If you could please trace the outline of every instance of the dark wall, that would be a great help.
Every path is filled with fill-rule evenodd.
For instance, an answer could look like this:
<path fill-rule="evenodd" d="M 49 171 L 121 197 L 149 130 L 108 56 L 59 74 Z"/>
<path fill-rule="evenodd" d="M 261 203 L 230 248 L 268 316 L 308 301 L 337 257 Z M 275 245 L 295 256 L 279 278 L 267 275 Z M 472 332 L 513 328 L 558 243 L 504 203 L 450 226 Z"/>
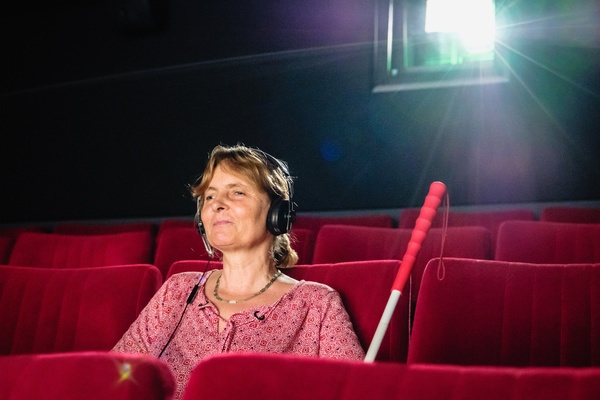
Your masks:
<path fill-rule="evenodd" d="M 509 84 L 376 94 L 371 93 L 374 2 L 361 0 L 275 0 L 230 2 L 179 0 L 162 3 L 169 10 L 165 25 L 149 31 L 140 30 L 135 20 L 119 18 L 118 10 L 132 3 L 64 0 L 33 9 L 14 4 L 2 17 L 5 59 L 0 106 L 4 123 L 0 183 L 3 197 L 0 219 L 2 223 L 46 220 L 155 217 L 190 214 L 194 210 L 185 187 L 198 176 L 213 145 L 241 142 L 261 148 L 288 161 L 297 181 L 295 199 L 300 211 L 393 208 L 420 205 L 431 180 L 442 180 L 448 185 L 452 204 L 485 204 L 600 199 L 600 131 L 600 39 L 595 4 L 580 8 L 592 23 L 560 30 L 537 24 L 519 24 L 500 49 L 513 71 Z M 510 13 L 523 22 L 552 12 L 558 25 L 572 21 L 573 10 L 525 5 L 516 13 L 514 1 Z"/>

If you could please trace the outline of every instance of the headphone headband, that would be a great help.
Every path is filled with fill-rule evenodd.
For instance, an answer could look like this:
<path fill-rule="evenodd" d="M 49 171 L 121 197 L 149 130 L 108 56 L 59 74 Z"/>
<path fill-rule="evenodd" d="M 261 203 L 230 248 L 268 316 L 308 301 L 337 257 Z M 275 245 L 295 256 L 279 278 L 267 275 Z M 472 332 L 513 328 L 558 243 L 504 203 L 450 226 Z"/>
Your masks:
<path fill-rule="evenodd" d="M 291 202 L 293 195 L 293 178 L 289 172 L 288 165 L 284 162 L 261 150 L 255 149 L 263 155 L 267 163 L 271 164 L 275 169 L 279 168 L 282 172 L 286 181 L 288 191 L 288 195 Z"/>

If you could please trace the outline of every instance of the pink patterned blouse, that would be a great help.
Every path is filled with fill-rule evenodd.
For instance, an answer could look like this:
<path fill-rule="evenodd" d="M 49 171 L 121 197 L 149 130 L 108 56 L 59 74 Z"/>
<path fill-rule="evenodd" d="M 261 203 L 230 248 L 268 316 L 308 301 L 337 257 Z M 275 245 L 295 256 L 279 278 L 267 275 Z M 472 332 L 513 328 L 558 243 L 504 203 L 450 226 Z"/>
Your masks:
<path fill-rule="evenodd" d="M 219 318 L 218 310 L 205 296 L 203 279 L 195 299 L 188 307 L 175 335 L 161 357 L 172 368 L 177 384 L 175 399 L 181 398 L 191 372 L 198 362 L 211 355 L 228 352 L 259 352 L 290 353 L 310 356 L 358 360 L 364 358 L 364 352 L 353 329 L 351 321 L 338 293 L 327 285 L 306 281 L 300 281 L 278 301 L 269 306 L 261 306 L 231 315 L 223 332 L 218 331 Z M 184 272 L 173 276 L 166 281 L 115 346 L 113 351 L 159 355 L 180 318 L 191 290 L 199 277 L 198 272 Z"/>

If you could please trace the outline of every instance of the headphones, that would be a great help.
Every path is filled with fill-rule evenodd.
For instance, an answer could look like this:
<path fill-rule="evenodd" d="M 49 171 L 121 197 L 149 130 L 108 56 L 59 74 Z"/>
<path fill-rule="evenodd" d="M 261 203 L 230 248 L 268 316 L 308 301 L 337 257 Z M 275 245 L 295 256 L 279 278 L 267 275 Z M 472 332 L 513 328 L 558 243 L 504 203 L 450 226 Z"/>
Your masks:
<path fill-rule="evenodd" d="M 287 165 L 282 161 L 259 149 L 252 149 L 262 155 L 266 163 L 272 166 L 273 170 L 280 169 L 284 176 L 286 182 L 289 195 L 289 199 L 287 200 L 279 196 L 272 200 L 266 219 L 266 226 L 269 232 L 275 236 L 278 236 L 289 232 L 291 229 L 296 217 L 295 205 L 293 201 L 293 179 L 289 172 Z M 204 245 L 209 256 L 214 257 L 214 250 L 208 241 L 206 233 L 201 217 L 200 197 L 197 200 L 197 211 L 195 217 L 197 229 L 202 238 Z"/>
<path fill-rule="evenodd" d="M 261 150 L 260 151 L 268 161 L 271 164 L 276 168 L 279 168 L 282 172 L 287 185 L 289 196 L 288 200 L 283 199 L 281 196 L 277 196 L 271 203 L 271 205 L 267 215 L 266 225 L 269 232 L 276 236 L 288 233 L 291 229 L 296 217 L 295 205 L 293 202 L 293 179 L 290 174 L 287 165 L 280 160 Z"/>

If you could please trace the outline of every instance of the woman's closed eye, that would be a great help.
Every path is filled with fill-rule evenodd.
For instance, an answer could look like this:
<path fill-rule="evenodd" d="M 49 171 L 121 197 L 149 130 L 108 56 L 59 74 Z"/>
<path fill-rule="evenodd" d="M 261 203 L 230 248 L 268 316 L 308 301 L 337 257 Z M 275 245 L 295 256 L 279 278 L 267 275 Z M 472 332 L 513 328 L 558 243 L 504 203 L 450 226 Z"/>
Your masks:
<path fill-rule="evenodd" d="M 246 196 L 245 192 L 237 190 L 231 192 L 231 196 L 236 197 Z M 213 200 L 217 197 L 216 196 L 215 194 L 209 194 L 204 197 L 205 202 Z"/>

